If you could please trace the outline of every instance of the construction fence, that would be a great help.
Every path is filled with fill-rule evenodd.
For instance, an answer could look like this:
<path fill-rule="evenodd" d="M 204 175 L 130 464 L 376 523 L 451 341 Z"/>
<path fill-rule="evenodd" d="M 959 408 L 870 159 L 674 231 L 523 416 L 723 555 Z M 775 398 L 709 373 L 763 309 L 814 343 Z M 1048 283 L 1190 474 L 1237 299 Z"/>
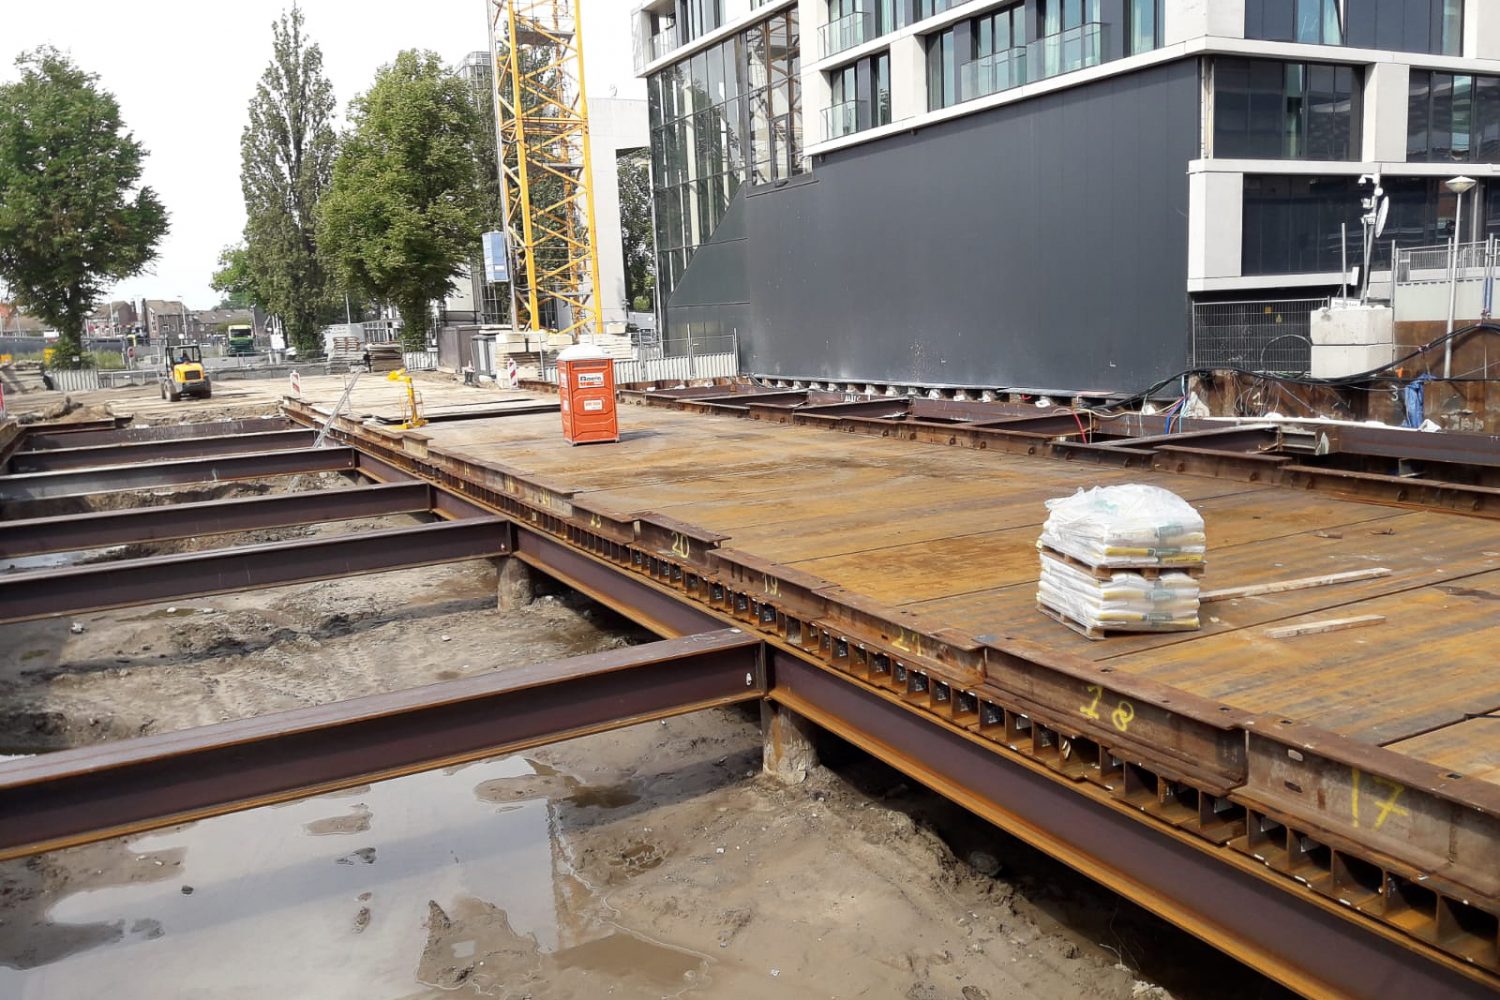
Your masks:
<path fill-rule="evenodd" d="M 731 377 L 739 373 L 737 334 L 731 334 L 721 337 L 706 337 L 694 339 L 690 349 L 686 344 L 673 343 L 674 353 L 667 353 L 660 342 L 644 342 L 635 347 L 635 357 L 615 358 L 615 385 L 622 385 L 641 382 L 670 381 Z M 541 378 L 554 384 L 557 380 L 556 350 L 543 353 L 541 361 Z"/>
<path fill-rule="evenodd" d="M 1190 367 L 1197 369 L 1233 369 L 1282 374 L 1305 374 L 1311 370 L 1311 316 L 1328 301 L 1323 298 L 1297 298 L 1192 303 Z"/>

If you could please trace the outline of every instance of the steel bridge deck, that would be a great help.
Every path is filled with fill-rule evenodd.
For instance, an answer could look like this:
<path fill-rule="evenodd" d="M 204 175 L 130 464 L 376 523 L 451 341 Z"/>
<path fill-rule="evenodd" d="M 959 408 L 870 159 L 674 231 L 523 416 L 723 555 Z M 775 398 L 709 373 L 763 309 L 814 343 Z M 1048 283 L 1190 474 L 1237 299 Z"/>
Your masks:
<path fill-rule="evenodd" d="M 1500 974 L 1500 792 L 1492 717 L 1500 713 L 1500 683 L 1483 637 L 1500 594 L 1500 527 L 1485 518 L 1377 504 L 1244 481 L 1042 458 L 1026 416 L 997 415 L 1023 433 L 982 453 L 889 434 L 877 441 L 786 421 L 775 412 L 796 403 L 779 393 L 754 407 L 730 399 L 718 418 L 657 406 L 627 407 L 618 446 L 574 449 L 562 442 L 553 416 L 521 413 L 383 438 L 350 425 L 341 436 L 555 536 L 744 622 L 877 690 L 897 691 L 910 707 L 964 728 L 1139 809 L 1143 820 L 1185 832 L 1281 877 L 1287 891 L 1330 901 L 1430 956 Z M 1036 539 L 1048 500 L 1081 487 L 1129 481 L 1156 482 L 1196 502 L 1205 516 L 1212 549 L 1206 586 L 1224 589 L 1380 566 L 1388 577 L 1205 605 L 1202 632 L 1087 642 L 1035 612 Z M 1363 614 L 1384 614 L 1386 623 L 1363 631 L 1271 639 L 1267 627 Z M 304 403 L 293 418 L 318 419 Z"/>
<path fill-rule="evenodd" d="M 1188 426 L 1199 462 L 1143 421 L 1130 442 L 1069 439 L 1073 416 L 959 403 L 844 402 L 791 391 L 754 395 L 715 387 L 656 397 L 671 406 L 627 409 L 620 445 L 572 449 L 560 440 L 555 415 L 512 395 L 503 413 L 400 433 L 341 419 L 329 450 L 236 454 L 233 442 L 184 460 L 179 436 L 101 430 L 75 448 L 125 447 L 137 457 L 159 442 L 165 465 L 102 465 L 0 478 L 0 497 L 32 498 L 318 469 L 355 472 L 381 483 L 426 482 L 431 514 L 458 523 L 406 531 L 413 538 L 490 530 L 490 514 L 504 516 L 503 533 L 434 557 L 510 552 L 669 638 L 738 625 L 765 647 L 755 696 L 789 707 L 1292 987 L 1314 995 L 1476 995 L 1500 987 L 1500 687 L 1484 647 L 1500 585 L 1500 532 L 1483 485 L 1433 479 L 1423 491 L 1377 471 L 1316 470 L 1268 485 L 1255 478 L 1291 464 L 1280 429 Z M 1208 588 L 1236 587 L 1379 566 L 1391 571 L 1378 579 L 1207 604 L 1202 632 L 1087 642 L 1037 614 L 1033 602 L 1044 500 L 1087 485 L 1156 481 L 1202 509 L 1211 539 Z M 117 750 L 145 768 L 122 823 L 139 829 L 194 810 L 216 811 L 307 792 L 300 742 L 277 742 L 274 717 L 263 734 L 280 771 L 241 796 L 230 787 L 181 803 L 149 801 L 162 750 L 132 740 Z M 52 843 L 107 835 L 90 812 L 105 796 L 86 756 L 32 774 L 0 764 L 0 795 L 15 793 L 13 816 L 45 815 L 52 791 L 78 789 Z M 141 511 L 31 521 L 32 549 L 52 551 L 79 539 L 162 538 L 157 516 Z M 227 566 L 235 589 L 313 575 L 273 553 L 264 573 L 233 568 L 266 556 L 233 548 L 166 566 L 192 590 Z M 328 497 L 192 505 L 187 514 L 237 523 L 304 523 L 329 516 Z M 57 573 L 40 613 L 88 607 L 91 588 L 137 566 Z M 1363 631 L 1271 639 L 1268 626 L 1377 613 L 1387 621 Z M 236 736 L 227 724 L 193 736 L 207 757 Z M 287 414 L 304 426 L 323 419 L 312 403 L 288 401 Z M 149 600 L 152 592 L 116 580 L 117 604 Z M 39 439 L 15 452 L 66 451 L 72 441 Z M 1327 483 L 1382 500 L 1384 505 L 1329 496 Z M 413 734 L 431 723 L 421 698 L 410 703 Z M 401 490 L 365 487 L 361 496 L 378 505 Z M 583 677 L 563 664 L 537 684 Z M 1485 517 L 1417 507 L 1432 499 Z M 19 831 L 6 846 L 19 853 L 35 846 Z M 223 438 L 286 427 L 223 428 Z M 1385 441 L 1338 444 L 1358 455 Z M 296 546 L 301 565 L 316 565 L 317 552 Z M 425 749 L 402 766 L 429 766 Z"/>

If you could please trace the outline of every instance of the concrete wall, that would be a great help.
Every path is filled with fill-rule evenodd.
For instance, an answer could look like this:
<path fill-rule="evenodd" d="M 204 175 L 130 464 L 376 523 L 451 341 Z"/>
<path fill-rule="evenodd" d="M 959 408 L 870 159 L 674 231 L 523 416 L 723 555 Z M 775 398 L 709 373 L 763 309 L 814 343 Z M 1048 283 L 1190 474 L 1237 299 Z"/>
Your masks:
<path fill-rule="evenodd" d="M 781 187 L 743 191 L 712 244 L 699 249 L 667 308 L 668 335 L 688 318 L 739 330 L 744 365 L 753 372 L 794 377 L 1062 389 L 1138 390 L 1185 367 L 1187 342 L 1188 166 L 1198 150 L 1198 66 L 1186 60 L 1005 106 L 816 158 L 811 175 Z"/>
<path fill-rule="evenodd" d="M 596 244 L 599 260 L 602 306 L 606 327 L 613 332 L 622 332 L 631 305 L 627 302 L 621 216 L 618 157 L 620 152 L 649 146 L 648 106 L 646 101 L 611 98 L 590 98 L 590 131 L 594 181 L 596 227 Z"/>

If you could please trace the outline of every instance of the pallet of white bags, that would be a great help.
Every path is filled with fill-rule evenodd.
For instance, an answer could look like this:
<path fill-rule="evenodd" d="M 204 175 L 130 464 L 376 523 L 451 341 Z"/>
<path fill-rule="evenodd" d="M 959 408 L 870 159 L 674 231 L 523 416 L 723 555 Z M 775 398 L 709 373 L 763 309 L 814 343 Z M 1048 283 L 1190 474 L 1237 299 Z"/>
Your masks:
<path fill-rule="evenodd" d="M 1046 616 L 1093 642 L 1117 636 L 1150 634 L 1174 632 L 1196 631 L 1200 625 L 1152 625 L 1140 628 L 1107 628 L 1085 625 L 1062 612 L 1047 606 L 1039 601 L 1036 608 Z"/>
<path fill-rule="evenodd" d="M 1194 578 L 1202 577 L 1207 567 L 1202 562 L 1181 566 L 1094 566 L 1050 547 L 1039 543 L 1038 550 L 1045 555 L 1077 569 L 1102 581 L 1109 581 L 1115 572 L 1124 572 L 1138 574 L 1147 579 L 1157 579 L 1164 573 L 1183 573 Z"/>

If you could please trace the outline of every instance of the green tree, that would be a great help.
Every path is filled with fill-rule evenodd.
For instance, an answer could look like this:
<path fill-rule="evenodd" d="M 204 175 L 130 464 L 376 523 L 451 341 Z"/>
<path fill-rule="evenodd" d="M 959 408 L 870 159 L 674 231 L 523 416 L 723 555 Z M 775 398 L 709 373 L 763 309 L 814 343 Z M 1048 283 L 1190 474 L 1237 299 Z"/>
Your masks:
<path fill-rule="evenodd" d="M 280 318 L 293 345 L 303 354 L 321 354 L 320 321 L 332 296 L 316 242 L 317 207 L 330 184 L 338 140 L 332 125 L 335 102 L 332 85 L 324 74 L 321 48 L 303 35 L 303 13 L 295 6 L 272 25 L 273 55 L 249 104 L 249 120 L 241 137 L 242 189 L 246 210 L 244 268 L 249 280 L 244 287 L 264 309 Z"/>
<path fill-rule="evenodd" d="M 218 260 L 218 266 L 211 277 L 210 284 L 213 289 L 221 293 L 222 297 L 217 309 L 247 309 L 261 303 L 254 290 L 253 279 L 249 268 L 248 251 L 242 243 L 222 248 Z"/>
<path fill-rule="evenodd" d="M 124 127 L 116 98 L 98 86 L 98 76 L 84 72 L 57 50 L 43 46 L 16 59 L 22 78 L 0 87 L 0 275 L 17 304 L 59 330 L 58 366 L 87 365 L 81 342 L 85 324 L 105 286 L 140 273 L 155 258 L 157 245 L 168 229 L 168 214 L 151 187 L 138 187 L 146 150 Z"/>
<path fill-rule="evenodd" d="M 653 223 L 653 205 L 650 176 L 649 150 L 641 149 L 622 154 L 618 160 L 622 238 L 623 242 L 627 301 L 638 310 L 644 305 L 644 311 L 651 311 L 654 295 L 655 273 Z"/>
<path fill-rule="evenodd" d="M 446 295 L 471 255 L 484 217 L 482 187 L 476 175 L 476 148 L 481 126 L 468 84 L 430 52 L 405 51 L 379 72 L 371 89 L 351 103 L 351 126 L 334 167 L 333 183 L 320 208 L 319 245 L 341 280 L 394 305 L 402 316 L 407 344 L 419 348 L 425 341 L 429 303 Z"/>

